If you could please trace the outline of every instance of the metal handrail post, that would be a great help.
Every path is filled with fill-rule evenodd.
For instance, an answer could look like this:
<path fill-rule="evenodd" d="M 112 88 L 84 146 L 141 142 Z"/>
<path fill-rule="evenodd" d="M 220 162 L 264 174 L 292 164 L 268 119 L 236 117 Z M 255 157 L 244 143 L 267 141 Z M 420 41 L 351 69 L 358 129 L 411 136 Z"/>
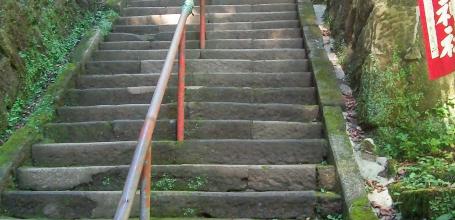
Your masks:
<path fill-rule="evenodd" d="M 141 182 L 140 197 L 140 220 L 150 220 L 151 202 L 151 187 L 152 159 L 152 149 L 150 145 L 147 152 L 142 172 Z"/>
<path fill-rule="evenodd" d="M 200 0 L 200 49 L 205 49 L 206 47 L 206 5 L 205 0 Z"/>
<path fill-rule="evenodd" d="M 179 58 L 178 85 L 178 89 L 177 112 L 177 140 L 180 142 L 184 140 L 184 130 L 185 110 L 185 101 L 184 103 L 185 95 L 185 77 L 186 71 L 185 50 L 186 38 L 186 34 L 185 32 L 186 28 L 184 28 L 184 31 L 181 38 L 179 48 Z"/>
<path fill-rule="evenodd" d="M 130 214 L 135 196 L 138 188 L 139 182 L 143 172 L 144 164 L 146 160 L 147 154 L 151 146 L 153 134 L 161 105 L 163 100 L 165 91 L 167 87 L 178 48 L 187 19 L 192 10 L 194 4 L 193 0 L 186 0 L 174 34 L 170 48 L 168 53 L 149 108 L 144 124 L 142 128 L 138 142 L 129 171 L 123 191 L 114 219 L 117 220 L 127 220 Z M 152 157 L 150 156 L 150 162 Z"/>

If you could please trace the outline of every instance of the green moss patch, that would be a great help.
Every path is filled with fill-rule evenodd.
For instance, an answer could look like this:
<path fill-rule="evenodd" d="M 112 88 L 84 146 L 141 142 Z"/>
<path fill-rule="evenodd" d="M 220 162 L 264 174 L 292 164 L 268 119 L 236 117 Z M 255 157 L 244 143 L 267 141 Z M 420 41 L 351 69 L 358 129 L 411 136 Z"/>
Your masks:
<path fill-rule="evenodd" d="M 398 205 L 399 210 L 402 214 L 403 219 L 436 219 L 442 216 L 450 216 L 455 219 L 455 212 L 454 214 L 455 206 L 455 188 L 436 188 L 430 189 L 408 190 L 403 190 L 402 185 L 397 184 L 389 188 L 391 192 L 394 200 Z"/>
<path fill-rule="evenodd" d="M 367 199 L 363 179 L 360 174 L 358 166 L 354 159 L 353 150 L 346 132 L 345 123 L 342 113 L 342 109 L 339 107 L 324 106 L 323 113 L 328 138 L 340 181 L 346 208 L 346 214 L 351 220 L 377 219 L 374 214 Z"/>
<path fill-rule="evenodd" d="M 355 200 L 354 200 L 352 204 L 349 208 L 348 219 L 355 220 L 374 220 L 378 219 L 376 215 L 373 212 L 368 199 L 367 197 L 361 197 Z"/>

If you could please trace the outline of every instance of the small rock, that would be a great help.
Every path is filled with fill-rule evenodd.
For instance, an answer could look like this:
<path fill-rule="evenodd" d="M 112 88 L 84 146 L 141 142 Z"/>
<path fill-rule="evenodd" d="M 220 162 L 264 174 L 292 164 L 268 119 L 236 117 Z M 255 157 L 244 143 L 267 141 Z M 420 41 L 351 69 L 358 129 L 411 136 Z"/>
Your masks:
<path fill-rule="evenodd" d="M 375 190 L 368 195 L 369 200 L 373 202 L 379 206 L 386 208 L 392 207 L 393 203 L 393 202 L 388 190 L 386 190 L 379 192 Z"/>
<path fill-rule="evenodd" d="M 385 157 L 377 157 L 376 160 L 376 162 L 382 166 L 383 168 L 384 166 L 384 170 L 377 174 L 380 176 L 385 178 L 386 176 L 387 178 L 388 172 L 388 159 Z"/>
<path fill-rule="evenodd" d="M 376 146 L 373 139 L 369 138 L 364 139 L 361 143 L 360 142 L 361 148 L 363 151 L 373 153 L 376 147 Z"/>
<path fill-rule="evenodd" d="M 365 179 L 370 180 L 374 180 L 378 182 L 379 184 L 384 185 L 387 181 L 387 179 L 377 176 L 379 175 L 377 174 L 381 172 L 385 169 L 374 161 L 364 160 L 360 158 L 360 160 L 358 160 L 358 162 L 361 174 L 364 178 Z"/>
<path fill-rule="evenodd" d="M 361 153 L 361 157 L 363 160 L 372 161 L 370 162 L 375 162 L 376 160 L 376 156 L 373 154 L 368 152 L 362 151 Z"/>
<path fill-rule="evenodd" d="M 340 88 L 342 92 L 342 94 L 349 96 L 353 95 L 352 94 L 352 90 L 349 86 L 345 84 L 341 84 L 340 87 Z"/>
<path fill-rule="evenodd" d="M 344 79 L 345 78 L 345 74 L 341 66 L 340 65 L 336 65 L 334 69 L 335 69 L 336 78 L 340 80 Z"/>
<path fill-rule="evenodd" d="M 384 167 L 387 167 L 388 163 L 388 158 L 386 157 L 377 157 L 376 160 L 377 163 Z"/>

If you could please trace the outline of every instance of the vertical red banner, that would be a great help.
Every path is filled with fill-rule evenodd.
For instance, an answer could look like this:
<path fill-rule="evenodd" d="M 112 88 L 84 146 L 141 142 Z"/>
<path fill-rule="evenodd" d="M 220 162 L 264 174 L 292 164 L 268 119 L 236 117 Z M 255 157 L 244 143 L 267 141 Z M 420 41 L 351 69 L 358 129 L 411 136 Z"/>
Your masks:
<path fill-rule="evenodd" d="M 420 15 L 426 51 L 430 80 L 434 80 L 451 73 L 455 71 L 455 49 L 454 45 L 455 41 L 454 37 L 455 11 L 455 0 L 418 0 L 419 2 Z"/>

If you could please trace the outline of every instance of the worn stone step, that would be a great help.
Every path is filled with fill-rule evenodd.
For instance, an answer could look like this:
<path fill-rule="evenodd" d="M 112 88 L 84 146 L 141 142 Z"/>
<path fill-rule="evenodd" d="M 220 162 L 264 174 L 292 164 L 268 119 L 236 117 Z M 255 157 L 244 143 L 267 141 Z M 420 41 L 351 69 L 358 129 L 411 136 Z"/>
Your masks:
<path fill-rule="evenodd" d="M 194 49 L 188 49 L 184 51 L 187 59 L 231 59 L 254 60 L 269 60 L 292 59 L 306 59 L 306 51 L 303 49 L 208 49 L 204 50 Z M 164 49 L 159 50 L 118 50 L 96 51 L 93 56 L 92 60 L 99 61 L 130 60 L 162 60 L 166 58 L 168 50 Z"/>
<path fill-rule="evenodd" d="M 129 33 L 110 33 L 105 37 L 105 41 L 108 42 L 128 41 L 140 41 L 147 42 L 152 39 L 153 39 L 153 36 L 145 36 Z"/>
<path fill-rule="evenodd" d="M 152 193 L 152 215 L 158 217 L 176 217 L 188 215 L 204 217 L 221 218 L 264 218 L 268 219 L 299 218 L 310 216 L 316 216 L 316 210 L 323 216 L 341 212 L 342 206 L 342 201 L 339 195 L 331 193 L 319 193 L 314 191 L 260 192 L 198 192 L 164 191 Z M 114 214 L 121 195 L 121 191 L 8 191 L 3 193 L 2 200 L 3 208 L 16 217 L 43 217 L 61 219 L 90 218 L 112 218 Z M 134 203 L 132 211 L 133 217 L 138 215 L 138 195 Z"/>
<path fill-rule="evenodd" d="M 313 78 L 311 72 L 302 72 L 300 73 L 233 73 L 201 74 L 195 74 L 187 73 L 185 79 L 186 86 L 226 87 L 234 85 L 240 87 L 263 88 L 301 87 L 313 87 Z M 143 74 L 127 74 L 105 75 L 81 75 L 77 80 L 77 88 L 81 89 L 96 88 L 136 87 L 156 85 L 160 76 L 158 73 L 147 73 Z M 177 74 L 172 74 L 168 85 L 172 87 L 177 85 Z"/>
<path fill-rule="evenodd" d="M 323 138 L 323 128 L 321 122 L 312 122 L 308 123 L 298 122 L 265 121 L 243 120 L 185 120 L 185 135 L 187 140 L 196 139 L 284 139 Z M 46 139 L 58 142 L 90 142 L 129 141 L 136 140 L 144 123 L 144 120 L 117 120 L 112 121 L 77 122 L 73 123 L 50 123 L 45 126 L 44 131 Z M 154 134 L 154 140 L 176 140 L 176 124 L 175 120 L 158 120 Z"/>
<path fill-rule="evenodd" d="M 281 29 L 269 29 L 247 30 L 235 30 L 213 31 L 207 31 L 206 36 L 208 40 L 219 39 L 266 39 L 301 38 L 302 34 L 301 29 L 297 28 L 285 28 Z M 159 41 L 171 41 L 175 32 L 161 32 L 155 35 L 153 39 Z M 186 31 L 186 38 L 189 40 L 195 40 L 199 39 L 199 31 Z"/>
<path fill-rule="evenodd" d="M 253 22 L 255 23 L 247 22 L 223 23 L 207 24 L 207 31 L 245 31 L 260 30 L 267 29 L 265 30 L 276 29 L 285 29 L 298 28 L 299 26 L 297 19 L 292 21 L 284 21 L 262 22 Z M 176 28 L 176 25 L 163 25 L 159 26 L 155 25 L 139 24 L 137 25 L 114 25 L 113 29 L 114 33 L 130 33 L 139 35 L 152 34 L 156 34 L 159 32 L 174 32 Z M 199 38 L 194 38 L 194 36 L 199 34 L 199 25 L 187 25 L 188 37 L 190 39 L 196 40 Z M 158 37 L 153 39 L 159 39 Z"/>
<path fill-rule="evenodd" d="M 188 86 L 186 89 L 186 102 L 226 102 L 249 103 L 257 103 L 296 104 L 316 104 L 316 95 L 314 87 L 300 88 L 258 88 L 236 87 L 206 87 Z M 154 87 L 130 87 L 128 88 L 111 88 L 74 90 L 70 90 L 65 97 L 65 103 L 70 106 L 79 105 L 79 106 L 98 105 L 138 104 L 146 104 L 150 103 L 154 91 Z M 176 88 L 171 87 L 166 91 L 163 103 L 167 103 L 176 102 Z"/>
<path fill-rule="evenodd" d="M 265 29 L 295 28 L 301 27 L 298 20 L 273 20 L 271 21 L 242 22 L 216 23 L 207 23 L 206 27 L 208 31 L 235 30 L 242 30 Z M 122 17 L 117 20 L 116 25 L 120 25 L 124 26 L 129 25 L 134 26 L 138 26 L 142 25 L 145 29 L 148 26 L 154 29 L 158 27 L 160 32 L 170 32 L 175 31 L 176 27 L 176 21 L 172 23 L 171 19 L 167 20 L 164 18 L 157 18 L 158 15 L 150 15 L 148 16 Z M 200 31 L 199 21 L 194 23 L 194 19 L 192 19 L 186 24 L 187 31 Z M 162 15 L 165 16 L 171 16 L 169 15 Z"/>
<path fill-rule="evenodd" d="M 308 72 L 308 60 L 304 59 L 260 60 L 256 61 L 237 59 L 186 59 L 186 72 L 193 73 L 212 73 L 259 72 L 269 73 L 284 72 Z M 164 64 L 164 60 L 119 60 L 117 61 L 92 61 L 87 63 L 86 68 L 86 74 L 107 74 L 142 73 L 161 72 Z M 172 68 L 177 72 L 178 66 L 177 60 Z"/>
<path fill-rule="evenodd" d="M 249 165 L 262 164 L 266 165 L 307 164 L 317 164 L 327 159 L 328 153 L 328 142 L 324 139 L 315 139 L 293 140 L 286 139 L 276 140 L 220 140 L 187 140 L 182 143 L 171 141 L 154 141 L 152 145 L 153 147 L 153 163 L 158 165 L 163 164 L 218 164 Z M 131 163 L 137 142 L 135 141 L 130 141 L 126 142 L 106 142 L 84 143 L 60 143 L 38 144 L 33 145 L 32 150 L 32 158 L 35 166 L 96 166 L 127 165 Z"/>
<path fill-rule="evenodd" d="M 178 23 L 178 20 L 180 16 L 180 12 L 177 14 L 159 14 L 140 16 L 123 16 L 118 18 L 115 22 L 115 24 L 122 25 L 174 25 Z M 199 24 L 200 22 L 200 16 L 197 14 L 188 17 L 186 22 L 187 26 L 192 25 Z"/>
<path fill-rule="evenodd" d="M 152 176 L 153 190 L 162 191 L 203 191 L 214 192 L 267 191 L 297 191 L 327 189 L 332 186 L 326 186 L 324 182 L 318 183 L 317 165 L 211 165 L 197 164 L 195 165 L 154 165 L 152 171 Z M 129 170 L 129 166 L 93 166 L 91 167 L 57 167 L 53 168 L 41 167 L 26 167 L 17 169 L 17 187 L 22 190 L 45 191 L 79 190 L 88 191 L 109 191 L 122 190 Z M 331 176 L 335 177 L 335 168 L 331 167 Z"/>
<path fill-rule="evenodd" d="M 256 12 L 238 13 L 232 12 L 234 13 L 217 13 L 207 14 L 207 19 L 208 23 L 212 23 L 235 22 L 251 22 L 262 21 L 285 20 L 298 20 L 298 15 L 297 11 L 289 11 L 287 12 Z"/>
<path fill-rule="evenodd" d="M 247 5 L 270 4 L 277 4 L 294 3 L 295 5 L 296 1 L 294 0 L 207 0 L 206 3 L 208 5 Z M 182 6 L 184 2 L 184 0 L 140 0 L 138 1 L 129 1 L 128 6 L 133 7 L 159 7 L 178 6 Z M 199 5 L 199 1 L 195 0 L 195 5 Z"/>
<path fill-rule="evenodd" d="M 156 34 L 160 32 L 160 27 L 155 25 L 113 25 L 112 30 L 113 33 L 130 33 L 140 35 L 147 35 Z"/>
<path fill-rule="evenodd" d="M 185 104 L 185 118 L 188 120 L 248 120 L 281 121 L 306 122 L 319 121 L 319 107 L 316 105 L 300 105 L 278 104 L 250 104 L 240 103 L 190 102 Z M 105 121 L 130 119 L 135 120 L 140 119 L 144 119 L 149 106 L 148 104 L 134 104 L 130 105 L 111 105 L 89 106 L 62 107 L 57 110 L 58 120 L 60 122 Z M 163 104 L 160 111 L 159 119 L 175 119 L 177 114 L 175 104 Z"/>
<path fill-rule="evenodd" d="M 245 5 L 206 5 L 206 14 L 219 13 L 238 13 L 261 12 L 288 12 L 298 10 L 295 3 L 276 3 L 274 4 L 267 4 Z M 128 7 L 123 10 L 122 13 L 123 16 L 134 16 L 155 15 L 176 14 L 180 14 L 182 10 L 182 6 L 169 6 L 165 7 L 155 6 L 153 7 Z M 200 8 L 197 4 L 193 9 L 193 13 L 199 14 Z"/>
<path fill-rule="evenodd" d="M 291 10 L 291 11 L 249 12 L 227 12 L 207 13 L 206 18 L 208 23 L 242 22 L 272 21 L 283 20 L 298 20 L 298 15 L 296 10 Z M 162 22 L 156 24 L 176 24 L 178 20 L 181 8 L 133 8 L 133 13 L 123 15 L 119 22 L 126 24 L 134 24 L 136 19 L 149 20 L 155 18 L 155 22 Z M 197 20 L 198 16 L 194 17 L 190 16 L 187 22 L 190 23 L 199 23 Z M 121 20 L 125 19 L 125 18 L 131 21 L 126 23 Z M 161 15 L 165 15 L 165 17 L 157 17 Z M 154 10 L 158 13 L 153 13 Z M 160 13 L 161 10 L 165 13 Z M 267 9 L 264 6 L 263 9 Z M 146 16 L 142 18 L 141 16 Z M 296 7 L 295 5 L 292 7 Z M 150 14 L 152 17 L 150 18 Z"/>
<path fill-rule="evenodd" d="M 164 60 L 168 53 L 168 49 L 162 49 L 160 50 L 116 50 L 96 51 L 93 53 L 92 60 L 97 61 L 114 61 L 118 60 L 122 61 L 127 60 Z M 197 59 L 201 57 L 201 53 L 199 49 L 188 49 L 184 51 L 187 59 Z"/>
<path fill-rule="evenodd" d="M 294 48 L 303 48 L 303 38 L 291 38 L 289 39 L 231 39 L 209 40 L 206 41 L 206 49 L 257 49 Z M 120 41 L 118 42 L 104 42 L 100 44 L 100 50 L 138 50 L 161 49 L 169 49 L 171 41 L 154 41 L 150 42 L 146 41 Z M 188 40 L 186 43 L 186 47 L 189 49 L 199 49 L 199 41 L 195 40 Z"/>

